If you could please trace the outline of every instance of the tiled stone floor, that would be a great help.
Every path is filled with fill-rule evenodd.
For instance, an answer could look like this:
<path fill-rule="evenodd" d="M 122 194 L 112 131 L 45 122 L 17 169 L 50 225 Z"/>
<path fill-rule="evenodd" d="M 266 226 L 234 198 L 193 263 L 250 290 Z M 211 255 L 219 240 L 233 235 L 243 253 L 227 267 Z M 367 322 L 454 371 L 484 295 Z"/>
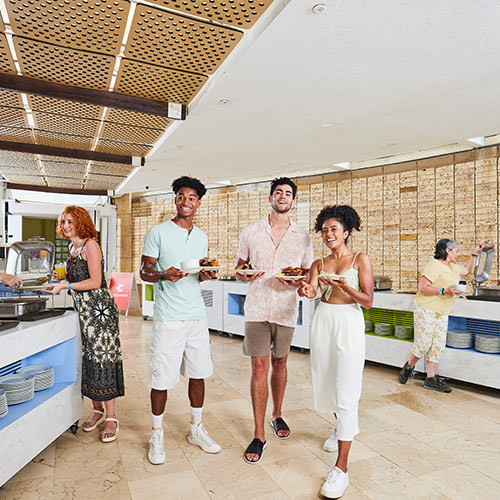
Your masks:
<path fill-rule="evenodd" d="M 146 454 L 151 425 L 147 381 L 147 359 L 152 323 L 139 317 L 130 317 L 121 321 L 127 396 L 117 402 L 121 428 L 118 441 L 108 444 L 99 443 L 97 432 L 73 434 L 66 432 L 0 489 L 0 499 L 130 499 L 139 500 L 170 499 L 257 499 L 261 500 L 302 499 L 317 499 L 322 481 L 336 456 L 322 451 L 322 444 L 332 428 L 333 417 L 316 413 L 313 408 L 309 355 L 293 351 L 289 359 L 289 380 L 285 399 L 284 416 L 294 432 L 289 440 L 277 441 L 269 427 L 267 447 L 260 464 L 251 467 L 242 460 L 242 453 L 252 437 L 252 415 L 249 394 L 249 361 L 241 354 L 241 340 L 211 334 L 215 373 L 207 382 L 204 425 L 224 449 L 217 455 L 209 455 L 186 442 L 189 414 L 186 383 L 183 379 L 170 393 L 165 424 L 167 462 L 155 467 L 147 461 Z M 363 393 L 360 408 L 360 433 L 353 444 L 349 471 L 351 484 L 343 498 L 347 500 L 376 499 L 384 500 L 410 498 L 414 500 L 491 500 L 500 498 L 500 392 L 466 385 L 455 385 L 450 396 L 423 390 L 422 382 L 410 380 L 406 387 L 397 383 L 397 369 L 369 363 L 365 368 Z"/>

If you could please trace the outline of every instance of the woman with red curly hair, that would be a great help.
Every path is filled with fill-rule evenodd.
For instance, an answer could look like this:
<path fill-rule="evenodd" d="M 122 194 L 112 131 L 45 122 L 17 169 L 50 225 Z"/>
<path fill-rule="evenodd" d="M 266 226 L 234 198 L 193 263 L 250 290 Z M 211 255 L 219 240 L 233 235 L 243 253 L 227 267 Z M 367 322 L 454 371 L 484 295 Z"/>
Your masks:
<path fill-rule="evenodd" d="M 107 286 L 104 273 L 104 261 L 100 247 L 96 240 L 97 232 L 88 211 L 78 206 L 69 206 L 64 209 L 58 222 L 57 233 L 61 238 L 72 240 L 69 247 L 70 253 L 66 266 L 66 281 L 47 286 L 47 293 L 55 294 L 64 289 L 69 289 L 73 296 L 75 306 L 79 314 L 82 342 L 82 395 L 91 398 L 93 406 L 93 413 L 82 425 L 83 430 L 87 432 L 92 431 L 104 421 L 105 426 L 101 436 L 101 442 L 110 442 L 116 440 L 119 428 L 119 424 L 115 414 L 115 398 L 124 395 L 123 371 L 119 335 L 119 326 L 118 313 L 115 302 Z"/>

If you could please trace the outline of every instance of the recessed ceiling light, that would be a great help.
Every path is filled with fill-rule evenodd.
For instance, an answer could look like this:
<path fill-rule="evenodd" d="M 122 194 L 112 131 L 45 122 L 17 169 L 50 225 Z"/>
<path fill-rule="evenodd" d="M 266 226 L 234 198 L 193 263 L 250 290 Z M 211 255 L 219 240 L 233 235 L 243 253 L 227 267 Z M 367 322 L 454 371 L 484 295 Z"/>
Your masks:
<path fill-rule="evenodd" d="M 233 184 L 231 180 L 229 179 L 225 180 L 215 181 L 216 184 L 227 185 L 231 185 Z"/>
<path fill-rule="evenodd" d="M 344 169 L 350 169 L 351 163 L 349 162 L 340 162 L 342 163 L 337 163 L 333 164 L 333 166 L 338 167 Z"/>
<path fill-rule="evenodd" d="M 467 139 L 468 141 L 478 145 L 480 146 L 484 146 L 485 144 L 485 137 L 483 136 L 480 136 L 476 137 Z"/>
<path fill-rule="evenodd" d="M 228 99 L 220 99 L 219 102 L 221 104 L 226 104 L 230 102 Z"/>
<path fill-rule="evenodd" d="M 179 150 L 183 149 L 183 146 L 182 145 L 178 145 L 175 147 L 178 151 Z"/>
<path fill-rule="evenodd" d="M 395 144 L 397 143 L 388 143 L 386 146 L 386 147 L 391 148 L 397 145 Z"/>
<path fill-rule="evenodd" d="M 326 128 L 331 127 L 331 124 L 329 123 L 324 123 L 320 125 L 320 128 Z"/>
<path fill-rule="evenodd" d="M 322 3 L 317 3 L 319 4 L 315 4 L 312 8 L 312 12 L 315 14 L 319 14 L 322 13 L 326 11 L 327 7 L 326 5 Z"/>

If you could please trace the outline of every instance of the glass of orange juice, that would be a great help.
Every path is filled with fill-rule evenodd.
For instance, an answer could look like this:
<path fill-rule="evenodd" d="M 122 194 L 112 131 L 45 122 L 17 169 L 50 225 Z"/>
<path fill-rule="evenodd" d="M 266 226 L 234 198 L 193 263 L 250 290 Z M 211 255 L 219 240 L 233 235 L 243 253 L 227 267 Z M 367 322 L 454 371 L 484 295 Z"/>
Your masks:
<path fill-rule="evenodd" d="M 57 278 L 60 280 L 64 280 L 66 276 L 66 272 L 65 265 L 63 264 L 57 264 L 56 263 L 55 268 L 57 274 Z"/>

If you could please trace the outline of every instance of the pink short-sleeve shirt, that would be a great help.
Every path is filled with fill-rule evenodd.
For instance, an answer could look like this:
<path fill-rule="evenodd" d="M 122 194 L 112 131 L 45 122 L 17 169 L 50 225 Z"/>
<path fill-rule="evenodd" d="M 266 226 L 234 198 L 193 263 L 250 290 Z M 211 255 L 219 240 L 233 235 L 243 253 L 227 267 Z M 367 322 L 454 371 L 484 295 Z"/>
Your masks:
<path fill-rule="evenodd" d="M 309 269 L 313 260 L 313 250 L 311 238 L 308 233 L 291 220 L 288 229 L 277 247 L 275 245 L 272 238 L 272 233 L 267 216 L 244 228 L 241 235 L 237 255 L 239 259 L 247 261 L 257 269 L 265 270 L 265 275 L 250 283 L 245 303 L 245 321 L 264 321 L 290 327 L 295 327 L 297 322 L 298 306 L 298 295 L 295 288 L 285 286 L 276 279 L 273 274 L 280 272 L 282 268 L 290 266 Z"/>

